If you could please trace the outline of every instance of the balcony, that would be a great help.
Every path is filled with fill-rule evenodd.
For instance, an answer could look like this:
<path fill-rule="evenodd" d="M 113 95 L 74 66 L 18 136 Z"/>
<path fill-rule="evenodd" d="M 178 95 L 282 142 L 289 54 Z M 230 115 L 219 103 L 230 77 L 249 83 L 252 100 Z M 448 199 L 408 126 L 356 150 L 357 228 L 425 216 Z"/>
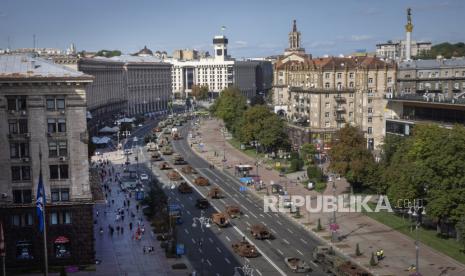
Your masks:
<path fill-rule="evenodd" d="M 345 118 L 342 116 L 337 116 L 336 118 L 336 122 L 345 122 Z"/>
<path fill-rule="evenodd" d="M 457 93 L 457 95 L 452 97 L 446 94 L 440 93 L 430 93 L 416 94 L 418 93 L 412 94 L 408 93 L 404 94 L 393 94 L 385 95 L 385 99 L 392 101 L 420 102 L 439 104 L 463 105 L 465 105 L 465 100 L 464 96 L 465 92 Z"/>
<path fill-rule="evenodd" d="M 340 95 L 336 95 L 338 96 L 334 96 L 335 101 L 338 102 L 346 102 L 346 98 Z"/>
<path fill-rule="evenodd" d="M 342 106 L 335 105 L 337 106 L 334 107 L 337 112 L 345 112 L 346 111 L 344 107 Z"/>

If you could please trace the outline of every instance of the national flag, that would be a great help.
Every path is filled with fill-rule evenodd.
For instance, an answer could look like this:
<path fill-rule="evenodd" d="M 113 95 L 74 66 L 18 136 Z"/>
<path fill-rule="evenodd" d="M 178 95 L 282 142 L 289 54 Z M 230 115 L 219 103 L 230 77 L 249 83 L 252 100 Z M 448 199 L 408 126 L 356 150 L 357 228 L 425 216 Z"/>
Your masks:
<path fill-rule="evenodd" d="M 43 232 L 44 228 L 44 207 L 46 203 L 46 199 L 42 175 L 42 171 L 40 171 L 39 180 L 37 190 L 37 197 L 36 202 L 37 214 L 39 221 L 39 228 L 40 232 Z"/>
<path fill-rule="evenodd" d="M 1 222 L 0 225 L 0 255 L 1 257 L 5 257 L 5 244 L 3 228 L 3 222 Z"/>
<path fill-rule="evenodd" d="M 226 29 L 225 25 L 224 27 L 223 25 L 221 28 L 221 31 L 225 31 Z"/>

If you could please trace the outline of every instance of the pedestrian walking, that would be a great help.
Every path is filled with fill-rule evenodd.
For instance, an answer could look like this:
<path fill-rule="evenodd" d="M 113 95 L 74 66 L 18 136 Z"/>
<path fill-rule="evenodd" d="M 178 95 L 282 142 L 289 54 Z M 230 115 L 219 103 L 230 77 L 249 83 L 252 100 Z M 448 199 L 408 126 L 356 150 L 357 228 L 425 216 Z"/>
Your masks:
<path fill-rule="evenodd" d="M 139 210 L 139 204 L 137 204 L 136 207 L 137 213 Z"/>
<path fill-rule="evenodd" d="M 133 225 L 131 221 L 129 224 L 129 228 L 132 232 L 132 230 Z"/>

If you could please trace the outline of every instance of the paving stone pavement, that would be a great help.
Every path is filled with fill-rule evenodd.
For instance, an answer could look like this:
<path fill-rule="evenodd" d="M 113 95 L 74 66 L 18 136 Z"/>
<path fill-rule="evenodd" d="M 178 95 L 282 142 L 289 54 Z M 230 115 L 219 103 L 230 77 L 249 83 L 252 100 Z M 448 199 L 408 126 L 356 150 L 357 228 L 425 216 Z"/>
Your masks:
<path fill-rule="evenodd" d="M 347 255 L 354 255 L 357 242 L 364 255 L 353 259 L 358 263 L 368 266 L 371 253 L 381 248 L 384 250 L 386 258 L 382 260 L 378 266 L 371 270 L 377 275 L 410 275 L 406 268 L 415 263 L 415 251 L 414 240 L 360 213 L 337 213 L 337 221 L 340 226 L 339 234 L 347 237 L 335 245 Z M 223 151 L 227 159 L 225 164 L 226 171 L 233 175 L 233 167 L 238 164 L 249 164 L 254 166 L 256 160 L 235 148 L 224 140 L 221 130 L 223 124 L 215 119 L 202 119 L 198 132 L 203 148 L 193 144 L 193 149 L 202 157 L 215 165 L 220 170 L 223 166 Z M 448 275 L 465 275 L 465 265 L 460 263 L 449 257 L 432 249 L 424 244 L 420 244 L 420 256 L 419 260 L 421 273 L 425 276 Z M 317 196 L 317 192 L 308 190 L 284 177 L 280 177 L 278 172 L 259 167 L 259 176 L 267 185 L 272 181 L 276 183 L 283 183 L 290 195 L 302 195 Z M 316 227 L 316 223 L 319 217 L 325 229 L 329 229 L 329 223 L 332 213 L 314 213 L 302 212 L 303 218 L 297 221 L 309 230 Z M 336 187 L 336 194 L 346 193 L 349 185 L 344 178 L 335 179 Z M 327 241 L 331 234 L 328 230 L 314 234 Z M 332 195 L 332 185 L 328 185 L 323 194 Z M 265 193 L 252 191 L 262 197 Z M 255 166 L 252 172 L 256 174 Z"/>

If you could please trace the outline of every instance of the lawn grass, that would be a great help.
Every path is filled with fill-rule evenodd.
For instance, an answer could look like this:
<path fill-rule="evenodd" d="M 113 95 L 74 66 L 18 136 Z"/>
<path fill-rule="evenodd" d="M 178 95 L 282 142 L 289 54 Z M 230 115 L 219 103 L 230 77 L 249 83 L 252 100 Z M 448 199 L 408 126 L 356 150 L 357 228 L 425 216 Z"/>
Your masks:
<path fill-rule="evenodd" d="M 435 230 L 431 230 L 420 228 L 419 227 L 418 232 L 419 240 L 423 243 L 440 252 L 460 262 L 465 264 L 465 255 L 462 251 L 462 248 L 458 242 L 453 238 L 446 239 L 444 238 L 438 237 Z M 411 232 L 411 224 L 408 218 L 403 219 L 403 218 L 395 214 L 382 211 L 377 213 L 373 212 L 364 214 L 368 216 L 414 239 L 416 238 L 416 232 L 414 228 Z M 412 243 L 412 249 L 414 246 Z M 420 250 L 421 253 L 421 247 Z"/>
<path fill-rule="evenodd" d="M 227 140 L 229 144 L 230 144 L 235 148 L 241 151 L 251 157 L 255 159 L 259 158 L 257 159 L 265 160 L 266 165 L 273 166 L 271 167 L 275 168 L 274 166 L 276 162 L 280 162 L 282 167 L 288 168 L 288 163 L 290 163 L 286 160 L 282 159 L 275 158 L 277 159 L 265 159 L 265 154 L 259 152 L 258 155 L 255 148 L 248 147 L 244 150 L 241 149 L 241 143 L 237 139 L 233 138 Z"/>

